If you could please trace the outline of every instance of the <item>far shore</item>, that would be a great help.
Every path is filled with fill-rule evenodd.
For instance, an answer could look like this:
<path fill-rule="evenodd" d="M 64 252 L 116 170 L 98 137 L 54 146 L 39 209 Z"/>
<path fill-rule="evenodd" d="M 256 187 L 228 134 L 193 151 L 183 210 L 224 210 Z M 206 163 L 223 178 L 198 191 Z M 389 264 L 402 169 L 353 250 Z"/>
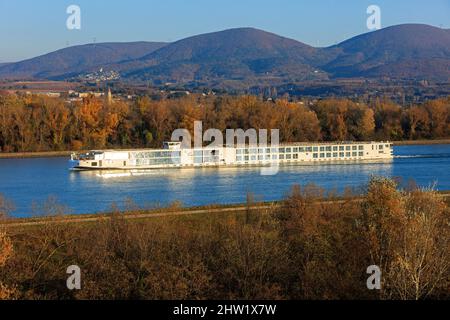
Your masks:
<path fill-rule="evenodd" d="M 62 157 L 68 157 L 75 151 L 51 151 L 47 152 L 28 152 L 8 153 L 4 153 L 0 152 L 0 159 L 9 159 L 32 158 L 39 158 Z M 432 140 L 414 140 L 408 141 L 410 140 L 400 141 L 393 141 L 393 144 L 397 146 L 427 145 L 450 144 L 450 138 L 446 139 Z"/>
<path fill-rule="evenodd" d="M 412 145 L 435 145 L 446 144 L 450 144 L 450 138 L 445 139 L 427 140 L 412 140 L 398 141 L 394 141 L 393 144 L 397 146 Z"/>
<path fill-rule="evenodd" d="M 11 159 L 30 158 L 39 158 L 60 157 L 68 157 L 70 156 L 72 152 L 70 151 L 52 151 L 48 152 L 28 152 L 8 153 L 4 153 L 0 152 L 0 159 Z"/>

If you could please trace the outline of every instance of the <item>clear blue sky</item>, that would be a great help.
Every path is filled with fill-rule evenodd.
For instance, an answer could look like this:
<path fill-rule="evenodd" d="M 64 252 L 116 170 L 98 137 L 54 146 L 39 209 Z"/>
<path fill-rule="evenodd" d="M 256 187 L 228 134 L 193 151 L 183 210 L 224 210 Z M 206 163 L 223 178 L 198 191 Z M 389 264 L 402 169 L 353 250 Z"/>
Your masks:
<path fill-rule="evenodd" d="M 248 26 L 258 28 L 301 41 L 314 46 L 325 46 L 332 45 L 355 35 L 366 32 L 367 7 L 373 3 L 381 7 L 383 27 L 404 23 L 424 23 L 446 28 L 450 28 L 450 0 L 271 0 L 126 0 L 0 0 L 0 62 L 15 61 L 35 56 L 68 46 L 93 42 L 95 37 L 97 42 L 118 41 L 174 41 L 188 36 L 231 28 Z M 81 30 L 69 31 L 66 27 L 66 8 L 72 4 L 80 5 L 81 11 Z"/>

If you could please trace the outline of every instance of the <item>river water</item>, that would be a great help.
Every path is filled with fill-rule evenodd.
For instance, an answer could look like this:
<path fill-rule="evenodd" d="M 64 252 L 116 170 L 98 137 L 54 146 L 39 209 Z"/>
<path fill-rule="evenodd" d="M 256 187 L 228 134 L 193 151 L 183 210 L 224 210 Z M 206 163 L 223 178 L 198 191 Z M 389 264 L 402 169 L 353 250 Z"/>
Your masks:
<path fill-rule="evenodd" d="M 271 176 L 260 175 L 260 169 L 254 167 L 242 168 L 156 170 L 130 174 L 125 172 L 74 172 L 68 171 L 68 158 L 8 159 L 0 159 L 0 193 L 15 204 L 13 216 L 22 217 L 39 214 L 46 210 L 42 209 L 45 203 L 49 203 L 49 198 L 70 209 L 70 213 L 78 214 L 104 212 L 116 206 L 122 209 L 128 207 L 131 201 L 141 207 L 151 207 L 166 206 L 177 201 L 184 206 L 195 206 L 213 204 L 232 204 L 245 202 L 248 193 L 252 193 L 256 201 L 278 200 L 284 197 L 295 184 L 304 185 L 313 183 L 328 190 L 342 191 L 346 187 L 363 190 L 372 175 L 396 178 L 406 183 L 409 179 L 414 179 L 418 185 L 425 187 L 432 186 L 439 190 L 450 190 L 450 145 L 432 145 L 428 146 L 395 146 L 395 159 L 389 162 L 284 166 L 280 166 L 278 174 Z"/>

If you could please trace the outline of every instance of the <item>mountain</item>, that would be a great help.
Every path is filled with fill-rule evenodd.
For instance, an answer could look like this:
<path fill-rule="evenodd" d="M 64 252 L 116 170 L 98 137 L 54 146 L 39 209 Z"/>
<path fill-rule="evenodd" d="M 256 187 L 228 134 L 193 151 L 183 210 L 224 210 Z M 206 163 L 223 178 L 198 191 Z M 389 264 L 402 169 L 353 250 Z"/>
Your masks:
<path fill-rule="evenodd" d="M 0 67 L 0 78 L 66 79 L 101 67 L 106 70 L 119 72 L 122 78 L 134 82 L 150 82 L 158 85 L 168 82 L 183 85 L 197 85 L 215 87 L 237 87 L 259 85 L 273 85 L 293 83 L 306 80 L 319 80 L 341 78 L 382 78 L 450 81 L 450 30 L 417 24 L 406 24 L 386 28 L 357 36 L 332 47 L 322 48 L 315 48 L 303 43 L 254 28 L 239 28 L 189 37 L 170 44 L 141 42 L 137 43 L 116 43 L 94 44 L 68 48 L 36 58 Z"/>
<path fill-rule="evenodd" d="M 141 80 L 152 79 L 160 79 L 166 81 L 186 82 L 193 81 L 207 81 L 211 79 L 236 80 L 243 80 L 251 78 L 289 78 L 294 77 L 300 79 L 311 77 L 316 77 L 314 65 L 321 53 L 319 50 L 300 42 L 263 31 L 252 28 L 238 28 L 195 36 L 172 43 L 131 63 L 123 63 L 120 67 L 125 77 Z"/>
<path fill-rule="evenodd" d="M 423 78 L 445 80 L 450 80 L 450 30 L 419 24 L 406 24 L 390 27 L 358 36 L 326 49 L 334 52 L 334 59 L 321 67 L 333 76 L 340 77 L 380 77 L 403 78 Z"/>
<path fill-rule="evenodd" d="M 55 79 L 66 78 L 84 72 L 100 68 L 108 64 L 131 60 L 139 58 L 166 45 L 165 43 L 155 42 L 132 42 L 130 43 L 104 43 L 83 45 L 66 48 L 34 58 L 16 63 L 0 66 L 0 78 L 25 79 L 23 78 L 46 79 Z"/>

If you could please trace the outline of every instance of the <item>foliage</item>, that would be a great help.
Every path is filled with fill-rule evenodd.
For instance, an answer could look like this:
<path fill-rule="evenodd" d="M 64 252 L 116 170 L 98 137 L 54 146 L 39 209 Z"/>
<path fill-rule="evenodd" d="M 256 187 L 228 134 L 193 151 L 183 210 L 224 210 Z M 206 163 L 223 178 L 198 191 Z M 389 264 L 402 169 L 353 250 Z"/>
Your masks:
<path fill-rule="evenodd" d="M 450 99 L 433 100 L 421 105 L 415 105 L 403 108 L 388 101 L 377 100 L 369 105 L 345 99 L 330 99 L 319 101 L 308 101 L 290 102 L 286 100 L 264 101 L 254 96 L 211 96 L 193 95 L 177 98 L 167 98 L 154 101 L 145 96 L 133 102 L 116 101 L 111 103 L 91 97 L 72 103 L 59 98 L 52 98 L 41 96 L 23 96 L 11 94 L 0 94 L 0 152 L 54 151 L 65 150 L 99 149 L 107 147 L 160 147 L 163 141 L 170 140 L 172 133 L 175 129 L 188 129 L 193 134 L 194 120 L 203 121 L 203 129 L 215 128 L 224 131 L 228 129 L 279 129 L 281 142 L 364 140 L 376 139 L 381 140 L 422 139 L 447 138 L 450 136 Z"/>
<path fill-rule="evenodd" d="M 15 296 L 20 299 L 446 299 L 450 298 L 450 211 L 441 196 L 432 190 L 409 189 L 400 191 L 392 180 L 375 178 L 369 183 L 365 197 L 336 201 L 335 196 L 313 185 L 303 187 L 295 186 L 281 205 L 238 213 L 164 217 L 144 220 L 127 220 L 123 214 L 117 213 L 93 223 L 68 223 L 60 216 L 52 217 L 44 226 L 11 228 L 11 241 L 3 236 L 1 244 L 4 267 L 0 269 L 0 280 L 17 289 Z M 76 264 L 82 269 L 82 290 L 70 292 L 66 287 L 66 267 Z M 382 291 L 371 291 L 366 288 L 367 266 L 377 264 L 382 270 Z M 14 256 L 10 255 L 14 243 Z"/>

